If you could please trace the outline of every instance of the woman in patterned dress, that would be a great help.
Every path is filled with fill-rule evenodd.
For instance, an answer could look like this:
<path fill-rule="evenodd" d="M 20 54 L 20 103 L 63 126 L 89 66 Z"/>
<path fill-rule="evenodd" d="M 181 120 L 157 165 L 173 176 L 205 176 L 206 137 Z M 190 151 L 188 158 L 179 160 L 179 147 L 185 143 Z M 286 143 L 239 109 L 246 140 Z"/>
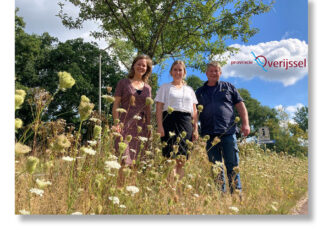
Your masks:
<path fill-rule="evenodd" d="M 139 55 L 134 60 L 132 64 L 127 78 L 120 80 L 117 84 L 115 92 L 115 100 L 112 112 L 114 120 L 119 119 L 120 123 L 115 126 L 115 130 L 121 134 L 123 138 L 123 142 L 127 143 L 127 147 L 122 154 L 124 160 L 120 163 L 123 165 L 132 165 L 133 160 L 137 160 L 139 155 L 143 154 L 143 149 L 140 149 L 141 142 L 145 142 L 149 136 L 147 125 L 150 125 L 151 106 L 146 104 L 147 98 L 151 96 L 151 88 L 147 83 L 149 77 L 152 71 L 152 60 L 146 55 Z M 130 142 L 125 139 L 129 135 L 133 136 Z M 116 144 L 116 148 L 118 152 L 118 146 L 119 138 L 117 138 Z M 122 110 L 123 108 L 126 112 Z"/>

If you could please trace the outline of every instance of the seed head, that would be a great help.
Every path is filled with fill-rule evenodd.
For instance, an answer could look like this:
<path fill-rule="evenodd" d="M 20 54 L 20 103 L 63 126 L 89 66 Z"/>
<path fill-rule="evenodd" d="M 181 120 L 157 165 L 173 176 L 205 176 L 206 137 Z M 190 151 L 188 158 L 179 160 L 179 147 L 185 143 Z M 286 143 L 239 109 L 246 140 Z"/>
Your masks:
<path fill-rule="evenodd" d="M 203 105 L 199 105 L 197 106 L 198 112 L 202 113 L 201 112 L 203 111 Z"/>
<path fill-rule="evenodd" d="M 174 108 L 170 106 L 169 105 L 167 110 L 168 114 L 171 114 L 174 110 Z"/>
<path fill-rule="evenodd" d="M 83 121 L 87 120 L 91 113 L 94 107 L 94 104 L 89 102 L 91 101 L 84 95 L 81 96 L 81 101 L 79 106 L 78 109 L 80 116 L 81 121 Z"/>
<path fill-rule="evenodd" d="M 15 130 L 20 129 L 22 127 L 23 123 L 23 121 L 21 119 L 17 118 L 15 120 Z"/>
<path fill-rule="evenodd" d="M 130 143 L 132 139 L 132 135 L 127 135 L 125 139 L 126 139 L 126 142 Z"/>
<path fill-rule="evenodd" d="M 104 95 L 101 97 L 105 99 L 107 103 L 112 104 L 115 100 L 116 99 L 112 96 L 108 95 Z"/>
<path fill-rule="evenodd" d="M 39 159 L 38 158 L 33 156 L 29 156 L 27 160 L 26 167 L 27 172 L 31 174 L 35 171 L 36 167 L 39 162 Z"/>
<path fill-rule="evenodd" d="M 62 72 L 58 72 L 59 82 L 59 88 L 63 91 L 65 91 L 66 89 L 73 88 L 71 87 L 75 84 L 75 80 L 72 78 L 71 74 L 64 71 Z"/>
<path fill-rule="evenodd" d="M 94 139 L 99 139 L 101 137 L 102 127 L 98 125 L 95 125 L 93 131 L 93 135 Z"/>
<path fill-rule="evenodd" d="M 151 97 L 147 97 L 146 100 L 146 106 L 153 105 L 154 103 L 153 99 Z"/>
<path fill-rule="evenodd" d="M 127 144 L 123 142 L 121 142 L 118 144 L 119 148 L 119 153 L 122 154 L 123 154 L 127 147 Z"/>
<path fill-rule="evenodd" d="M 15 145 L 15 154 L 18 155 L 22 155 L 27 153 L 31 151 L 31 148 L 30 147 L 19 142 L 18 141 Z"/>

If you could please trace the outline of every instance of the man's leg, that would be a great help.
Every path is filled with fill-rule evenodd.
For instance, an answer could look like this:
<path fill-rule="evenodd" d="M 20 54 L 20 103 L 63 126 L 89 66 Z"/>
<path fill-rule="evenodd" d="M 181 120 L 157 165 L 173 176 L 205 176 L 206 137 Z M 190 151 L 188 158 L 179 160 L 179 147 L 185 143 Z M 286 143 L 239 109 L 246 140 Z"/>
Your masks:
<path fill-rule="evenodd" d="M 230 192 L 233 193 L 234 189 L 238 189 L 241 190 L 241 186 L 240 175 L 233 170 L 234 168 L 235 167 L 239 165 L 239 159 L 238 152 L 239 152 L 237 144 L 237 140 L 235 134 L 233 135 L 227 135 L 222 137 L 220 142 L 222 147 L 224 160 L 227 171 L 228 181 L 230 189 Z"/>
<path fill-rule="evenodd" d="M 213 163 L 213 168 L 216 164 L 216 162 L 223 162 L 222 159 L 222 155 L 220 145 L 220 143 L 214 146 L 212 146 L 212 142 L 215 136 L 211 136 L 211 137 L 207 142 L 207 144 L 206 148 L 209 160 L 209 161 Z M 219 172 L 214 175 L 216 184 L 220 186 L 221 191 L 225 193 L 226 191 L 224 169 L 222 165 L 219 170 L 216 170 L 221 172 Z"/>

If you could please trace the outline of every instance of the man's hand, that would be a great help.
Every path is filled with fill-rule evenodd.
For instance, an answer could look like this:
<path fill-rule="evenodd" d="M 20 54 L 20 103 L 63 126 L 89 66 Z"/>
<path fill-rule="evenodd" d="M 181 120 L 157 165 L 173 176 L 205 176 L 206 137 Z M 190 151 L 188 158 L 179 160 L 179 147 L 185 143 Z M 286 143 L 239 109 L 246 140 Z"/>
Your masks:
<path fill-rule="evenodd" d="M 242 132 L 244 136 L 248 136 L 248 135 L 250 132 L 250 126 L 248 125 L 243 125 L 242 123 L 241 132 Z"/>

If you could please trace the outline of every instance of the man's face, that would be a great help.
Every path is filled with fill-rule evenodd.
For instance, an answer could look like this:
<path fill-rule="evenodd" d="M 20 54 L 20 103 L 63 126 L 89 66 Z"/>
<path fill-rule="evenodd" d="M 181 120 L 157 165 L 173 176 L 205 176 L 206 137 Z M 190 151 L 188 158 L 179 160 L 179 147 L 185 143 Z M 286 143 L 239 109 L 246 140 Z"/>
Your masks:
<path fill-rule="evenodd" d="M 214 66 L 209 66 L 209 67 L 206 72 L 206 73 L 209 83 L 213 84 L 217 82 L 220 78 L 221 72 L 219 68 Z"/>

